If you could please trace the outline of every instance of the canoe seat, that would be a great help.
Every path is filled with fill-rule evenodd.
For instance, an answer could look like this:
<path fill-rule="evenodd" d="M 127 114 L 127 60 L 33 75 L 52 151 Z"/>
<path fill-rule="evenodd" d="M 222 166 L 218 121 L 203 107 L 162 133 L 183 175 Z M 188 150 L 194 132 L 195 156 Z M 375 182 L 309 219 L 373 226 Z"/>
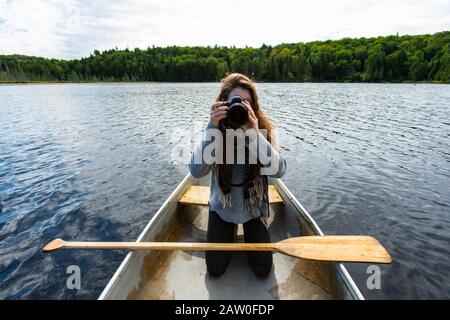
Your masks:
<path fill-rule="evenodd" d="M 190 186 L 182 196 L 179 201 L 179 203 L 184 204 L 197 205 L 201 205 L 208 206 L 210 194 L 210 189 L 206 186 Z M 273 185 L 269 185 L 269 201 L 271 204 L 280 203 L 284 203 L 281 197 L 276 189 Z"/>

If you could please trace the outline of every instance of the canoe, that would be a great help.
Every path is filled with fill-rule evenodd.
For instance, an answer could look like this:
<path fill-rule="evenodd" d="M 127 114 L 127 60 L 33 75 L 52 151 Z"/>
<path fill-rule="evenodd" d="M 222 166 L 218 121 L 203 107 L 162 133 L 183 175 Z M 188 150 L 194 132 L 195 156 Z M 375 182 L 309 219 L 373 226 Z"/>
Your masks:
<path fill-rule="evenodd" d="M 273 252 L 273 269 L 267 278 L 259 278 L 254 275 L 248 263 L 245 252 L 233 252 L 230 264 L 222 276 L 215 278 L 207 273 L 203 251 L 133 251 L 127 255 L 99 297 L 100 300 L 147 299 L 192 299 L 196 300 L 219 299 L 245 299 L 249 300 L 292 299 L 344 299 L 363 300 L 363 296 L 343 264 L 339 263 L 304 260 Z M 172 193 L 151 219 L 137 240 L 139 242 L 166 241 L 185 242 L 206 242 L 209 190 L 209 176 L 197 179 L 188 174 Z M 270 230 L 272 243 L 289 237 L 323 235 L 318 225 L 280 179 L 271 179 L 269 192 L 270 204 Z M 243 228 L 240 224 L 237 229 L 236 242 L 243 242 Z"/>

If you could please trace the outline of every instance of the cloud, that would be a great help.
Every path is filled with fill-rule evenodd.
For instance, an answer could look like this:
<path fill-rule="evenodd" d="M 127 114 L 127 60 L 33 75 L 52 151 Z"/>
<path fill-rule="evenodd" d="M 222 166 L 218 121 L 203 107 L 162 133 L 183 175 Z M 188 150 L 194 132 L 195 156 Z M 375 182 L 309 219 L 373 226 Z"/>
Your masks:
<path fill-rule="evenodd" d="M 308 1 L 280 0 L 276 1 L 250 0 L 243 1 L 173 0 L 164 1 L 144 0 L 98 0 L 94 1 L 84 0 L 14 0 L 0 0 L 0 54 L 16 53 L 61 58 L 71 58 L 87 56 L 95 49 L 126 48 L 175 45 L 217 45 L 253 46 L 258 47 L 264 43 L 271 44 L 331 39 L 346 37 L 367 37 L 394 34 L 412 34 L 431 33 L 450 29 L 450 0 L 348 0 L 334 1 L 322 0 Z"/>

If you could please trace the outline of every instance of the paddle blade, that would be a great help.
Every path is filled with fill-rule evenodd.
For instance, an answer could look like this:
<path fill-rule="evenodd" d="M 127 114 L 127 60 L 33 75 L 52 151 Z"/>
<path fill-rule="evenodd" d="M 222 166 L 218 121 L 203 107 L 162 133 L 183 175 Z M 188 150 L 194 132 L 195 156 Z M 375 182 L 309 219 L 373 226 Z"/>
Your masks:
<path fill-rule="evenodd" d="M 367 236 L 307 236 L 291 238 L 279 242 L 278 247 L 279 251 L 288 255 L 304 259 L 324 261 L 347 262 L 362 262 L 385 263 L 391 263 L 392 259 L 386 250 L 375 238 Z"/>
<path fill-rule="evenodd" d="M 65 243 L 64 240 L 60 239 L 55 239 L 49 243 L 43 248 L 43 252 L 49 252 L 57 250 L 63 247 L 64 243 Z"/>

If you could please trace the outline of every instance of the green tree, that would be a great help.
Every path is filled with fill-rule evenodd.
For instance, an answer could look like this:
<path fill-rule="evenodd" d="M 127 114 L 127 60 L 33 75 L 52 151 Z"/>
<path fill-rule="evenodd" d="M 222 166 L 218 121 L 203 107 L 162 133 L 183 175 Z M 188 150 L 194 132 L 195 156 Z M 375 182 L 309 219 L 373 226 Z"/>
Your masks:
<path fill-rule="evenodd" d="M 383 51 L 379 48 L 374 48 L 376 49 L 371 50 L 367 59 L 365 66 L 365 78 L 364 76 L 365 81 L 374 82 L 378 82 L 383 80 L 384 74 L 384 70 L 385 56 Z"/>

